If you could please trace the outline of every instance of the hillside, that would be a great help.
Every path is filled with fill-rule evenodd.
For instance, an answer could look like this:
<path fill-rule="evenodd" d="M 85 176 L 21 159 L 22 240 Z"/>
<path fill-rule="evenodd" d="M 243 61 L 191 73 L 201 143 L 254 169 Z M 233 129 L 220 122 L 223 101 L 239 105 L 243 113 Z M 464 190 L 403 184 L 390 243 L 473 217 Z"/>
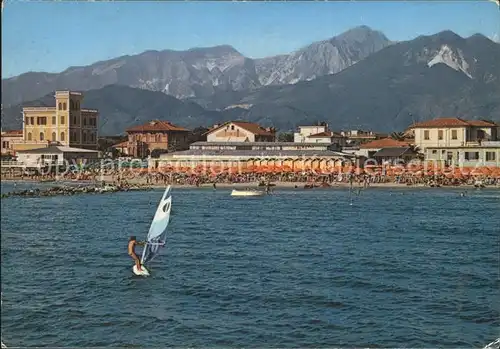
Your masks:
<path fill-rule="evenodd" d="M 193 128 L 201 125 L 209 126 L 222 120 L 227 120 L 238 117 L 241 111 L 237 108 L 222 112 L 208 111 L 195 103 L 182 101 L 173 97 L 160 92 L 156 92 L 116 85 L 112 85 L 99 89 L 86 91 L 82 107 L 98 109 L 100 113 L 99 128 L 100 135 L 114 135 L 123 133 L 126 128 L 147 122 L 153 119 L 167 120 L 184 127 Z M 53 92 L 39 99 L 3 109 L 2 122 L 2 129 L 18 129 L 23 127 L 21 118 L 22 106 L 55 106 Z"/>

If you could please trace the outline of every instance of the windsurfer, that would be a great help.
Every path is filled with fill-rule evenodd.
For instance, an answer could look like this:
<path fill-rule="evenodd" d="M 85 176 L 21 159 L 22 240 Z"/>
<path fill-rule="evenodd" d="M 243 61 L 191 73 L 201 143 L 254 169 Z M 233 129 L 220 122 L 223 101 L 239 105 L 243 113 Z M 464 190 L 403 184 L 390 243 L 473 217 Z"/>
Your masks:
<path fill-rule="evenodd" d="M 135 251 L 135 247 L 136 245 L 143 246 L 145 245 L 145 242 L 137 242 L 135 236 L 131 236 L 129 240 L 128 247 L 128 253 L 134 260 L 138 271 L 142 271 L 140 260 L 136 254 Z"/>

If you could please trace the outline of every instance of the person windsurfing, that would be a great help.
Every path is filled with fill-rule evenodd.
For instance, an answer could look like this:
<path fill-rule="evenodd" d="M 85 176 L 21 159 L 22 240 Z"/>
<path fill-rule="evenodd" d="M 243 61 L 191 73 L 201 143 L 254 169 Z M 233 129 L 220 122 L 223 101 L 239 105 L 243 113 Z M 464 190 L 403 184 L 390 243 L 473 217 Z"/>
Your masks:
<path fill-rule="evenodd" d="M 129 240 L 128 247 L 128 253 L 132 258 L 135 262 L 138 271 L 142 271 L 140 259 L 139 258 L 135 252 L 135 247 L 136 245 L 143 246 L 145 245 L 145 242 L 137 242 L 135 236 L 131 236 Z"/>

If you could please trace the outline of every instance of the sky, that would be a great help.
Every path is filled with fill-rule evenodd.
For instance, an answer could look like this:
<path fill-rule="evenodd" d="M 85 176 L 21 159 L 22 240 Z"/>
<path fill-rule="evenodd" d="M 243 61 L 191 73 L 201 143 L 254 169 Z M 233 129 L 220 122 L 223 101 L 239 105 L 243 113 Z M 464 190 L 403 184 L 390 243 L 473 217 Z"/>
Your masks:
<path fill-rule="evenodd" d="M 382 32 L 391 40 L 399 41 L 412 39 L 420 35 L 430 35 L 443 30 L 451 30 L 464 37 L 479 33 L 498 41 L 500 37 L 500 8 L 491 0 L 427 2 L 407 1 L 375 2 L 371 1 L 325 2 L 321 1 L 285 2 L 222 1 L 174 2 L 161 1 L 101 2 L 90 1 L 78 2 L 5 0 L 2 15 L 2 79 L 33 71 L 60 72 L 71 66 L 80 66 L 120 56 L 137 54 L 147 50 L 183 50 L 195 47 L 205 47 L 226 44 L 231 45 L 247 57 L 258 58 L 292 52 L 315 41 L 327 39 L 356 26 L 365 25 Z"/>

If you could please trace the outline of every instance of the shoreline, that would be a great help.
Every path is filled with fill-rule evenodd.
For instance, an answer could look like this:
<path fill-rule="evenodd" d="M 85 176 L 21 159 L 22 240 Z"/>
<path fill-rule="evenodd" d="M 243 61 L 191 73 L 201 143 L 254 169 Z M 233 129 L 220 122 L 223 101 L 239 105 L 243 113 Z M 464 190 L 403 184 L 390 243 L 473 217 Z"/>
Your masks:
<path fill-rule="evenodd" d="M 431 187 L 423 184 L 409 185 L 402 183 L 370 183 L 370 185 L 365 187 L 354 184 L 352 187 L 355 190 L 361 189 L 380 188 L 395 189 L 399 188 L 418 189 L 440 189 L 477 189 L 473 184 L 464 184 L 456 186 L 449 186 Z M 71 183 L 78 184 L 85 184 L 89 185 L 103 182 L 108 185 L 112 184 L 111 180 L 96 181 L 90 180 L 85 180 L 75 181 L 71 180 L 55 181 L 45 181 L 26 179 L 21 180 L 11 179 L 1 179 L 0 183 L 26 183 L 41 184 L 48 183 L 56 185 L 67 185 Z M 259 182 L 255 181 L 254 182 L 216 183 L 216 188 L 226 189 L 263 188 L 266 186 L 258 186 Z M 274 185 L 270 188 L 301 189 L 305 189 L 304 186 L 308 184 L 321 184 L 318 182 L 278 182 L 272 182 Z M 189 189 L 204 188 L 213 188 L 213 183 L 204 183 L 199 185 L 191 184 L 183 184 L 171 183 L 172 188 L 182 188 Z M 139 185 L 146 188 L 157 189 L 165 188 L 167 184 L 148 184 L 143 181 L 137 181 L 132 180 L 128 181 L 131 185 Z M 341 182 L 330 184 L 330 186 L 309 188 L 307 189 L 347 189 L 351 187 L 350 183 Z M 481 189 L 500 189 L 499 185 L 489 185 Z"/>

